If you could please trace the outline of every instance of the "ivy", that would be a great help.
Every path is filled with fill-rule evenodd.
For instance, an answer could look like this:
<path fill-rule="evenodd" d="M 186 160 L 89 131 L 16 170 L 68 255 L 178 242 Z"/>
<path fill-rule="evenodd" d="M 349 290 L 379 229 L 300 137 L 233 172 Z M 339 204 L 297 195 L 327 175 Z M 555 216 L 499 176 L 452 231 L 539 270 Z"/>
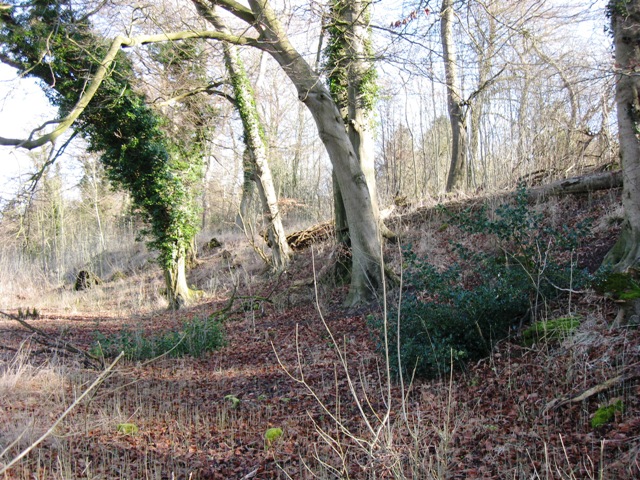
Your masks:
<path fill-rule="evenodd" d="M 90 151 L 99 152 L 109 178 L 114 184 L 130 192 L 135 209 L 149 225 L 143 233 L 150 237 L 149 246 L 159 253 L 159 263 L 165 268 L 172 266 L 178 256 L 186 252 L 197 231 L 198 218 L 194 195 L 189 187 L 202 175 L 201 149 L 203 140 L 201 131 L 195 130 L 188 132 L 180 139 L 171 139 L 166 133 L 166 119 L 147 105 L 145 97 L 132 89 L 131 84 L 134 75 L 132 61 L 121 51 L 115 60 L 111 76 L 104 81 L 90 104 L 77 121 L 76 127 L 88 142 Z M 30 76 L 40 79 L 51 102 L 59 108 L 62 116 L 76 104 L 78 94 L 97 67 L 108 48 L 106 42 L 92 33 L 90 23 L 74 9 L 72 0 L 33 0 L 26 3 L 12 2 L 13 9 L 3 13 L 0 29 L 1 52 Z M 195 45 L 188 45 L 184 51 L 188 59 Z M 158 51 L 168 55 L 170 51 L 165 47 Z"/>
<path fill-rule="evenodd" d="M 252 86 L 247 75 L 241 59 L 237 53 L 230 52 L 226 59 L 227 64 L 227 69 L 231 76 L 231 84 L 233 87 L 236 106 L 246 131 L 257 130 L 263 145 L 267 145 L 266 136 L 262 123 L 258 116 L 258 110 Z M 258 145 L 252 145 L 252 149 L 258 148 Z M 245 138 L 245 144 L 250 139 Z"/>
<path fill-rule="evenodd" d="M 358 100 L 361 108 L 368 112 L 373 111 L 379 94 L 377 82 L 378 77 L 375 67 L 371 61 L 373 57 L 373 50 L 370 35 L 364 40 L 364 51 L 367 67 L 364 72 L 357 72 L 357 78 L 350 69 L 352 61 L 348 52 L 348 36 L 351 25 L 344 21 L 345 12 L 349 4 L 343 0 L 333 0 L 331 4 L 331 15 L 332 19 L 325 27 L 328 38 L 327 45 L 324 50 L 325 62 L 325 68 L 327 72 L 328 86 L 332 96 L 341 110 L 346 123 L 349 120 L 347 110 L 349 95 L 348 91 L 351 84 L 356 89 Z M 365 22 L 368 22 L 369 13 L 367 8 Z"/>
<path fill-rule="evenodd" d="M 606 7 L 606 12 L 607 18 L 611 19 L 616 16 L 629 16 L 629 6 L 633 0 L 610 0 Z"/>

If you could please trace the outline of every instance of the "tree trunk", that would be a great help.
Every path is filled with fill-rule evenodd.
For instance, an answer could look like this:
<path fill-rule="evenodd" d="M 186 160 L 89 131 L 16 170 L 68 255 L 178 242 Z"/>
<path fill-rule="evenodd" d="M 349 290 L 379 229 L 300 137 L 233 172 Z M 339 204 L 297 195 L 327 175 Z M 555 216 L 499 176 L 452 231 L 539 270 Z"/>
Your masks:
<path fill-rule="evenodd" d="M 272 251 L 272 267 L 277 271 L 283 270 L 289 263 L 292 251 L 286 240 L 286 236 L 279 211 L 277 198 L 267 157 L 267 150 L 264 138 L 264 131 L 255 102 L 255 96 L 249 82 L 248 76 L 235 47 L 225 42 L 223 46 L 223 53 L 226 67 L 230 77 L 234 93 L 237 108 L 243 124 L 244 138 L 253 167 L 253 174 L 263 207 L 263 211 L 267 226 L 268 244 Z M 229 33 L 227 26 L 215 12 L 214 7 L 209 8 L 197 3 L 199 12 L 220 32 Z"/>
<path fill-rule="evenodd" d="M 243 153 L 243 181 L 241 195 L 241 199 L 236 220 L 236 224 L 245 232 L 245 222 L 247 221 L 251 206 L 253 202 L 254 188 L 256 182 L 254 172 L 254 166 L 247 148 Z"/>
<path fill-rule="evenodd" d="M 338 179 L 334 171 L 332 174 L 333 186 L 334 209 L 335 231 L 335 236 L 337 244 L 336 255 L 336 263 L 334 273 L 336 281 L 341 284 L 348 281 L 350 272 L 350 267 L 348 259 L 348 254 L 350 247 L 349 230 L 347 218 L 347 214 L 340 190 Z"/>
<path fill-rule="evenodd" d="M 166 296 L 169 302 L 169 309 L 176 310 L 189 303 L 192 297 L 192 292 L 187 285 L 186 274 L 186 252 L 180 247 L 176 252 L 170 266 L 164 268 L 164 272 L 166 288 Z"/>
<path fill-rule="evenodd" d="M 299 53 L 293 48 L 269 4 L 263 0 L 248 0 L 255 17 L 260 19 L 260 23 L 256 28 L 260 30 L 262 43 L 261 47 L 277 61 L 297 89 L 299 98 L 308 108 L 316 123 L 320 137 L 326 148 L 333 166 L 343 199 L 346 211 L 352 249 L 352 273 L 350 290 L 346 303 L 352 305 L 372 299 L 375 293 L 382 286 L 382 261 L 380 231 L 377 208 L 367 183 L 367 179 L 344 125 L 341 115 L 334 101 L 318 76 Z"/>
<path fill-rule="evenodd" d="M 478 85 L 476 91 L 478 93 L 471 108 L 470 119 L 470 162 L 475 169 L 479 164 L 482 169 L 482 176 L 481 187 L 487 187 L 488 183 L 487 179 L 488 175 L 486 160 L 484 156 L 481 152 L 482 134 L 480 126 L 484 116 L 484 109 L 488 96 L 484 90 L 490 81 L 490 76 L 493 64 L 496 47 L 496 19 L 489 10 L 487 17 L 488 25 L 488 32 L 483 35 L 484 42 L 476 46 L 476 53 L 478 57 Z M 474 183 L 474 187 L 479 186 Z"/>
<path fill-rule="evenodd" d="M 350 140 L 369 188 L 374 214 L 379 220 L 382 234 L 389 237 L 396 237 L 384 225 L 379 216 L 375 170 L 374 139 L 372 129 L 372 113 L 377 95 L 375 82 L 376 72 L 372 62 L 372 55 L 368 27 L 370 2 L 358 0 L 333 0 L 331 8 L 332 18 L 329 26 L 328 65 L 328 74 L 332 96 L 342 116 Z M 336 223 L 337 243 L 350 248 L 348 226 L 342 192 L 334 174 L 334 208 Z M 342 276 L 345 272 L 341 272 L 342 263 L 339 259 L 337 275 Z"/>
<path fill-rule="evenodd" d="M 620 152 L 622 166 L 624 219 L 622 232 L 617 242 L 605 258 L 604 263 L 618 273 L 638 269 L 640 262 L 640 77 L 637 72 L 640 64 L 640 0 L 627 1 L 611 0 L 608 7 L 611 17 L 611 26 L 614 37 L 615 57 L 617 70 L 616 97 Z"/>
<path fill-rule="evenodd" d="M 467 132 L 465 124 L 465 115 L 458 76 L 456 52 L 453 36 L 453 0 L 443 0 L 441 10 L 441 38 L 443 49 L 447 94 L 448 109 L 452 134 L 452 149 L 451 162 L 446 185 L 446 191 L 450 192 L 457 189 L 464 189 L 467 185 L 468 174 L 467 169 Z"/>

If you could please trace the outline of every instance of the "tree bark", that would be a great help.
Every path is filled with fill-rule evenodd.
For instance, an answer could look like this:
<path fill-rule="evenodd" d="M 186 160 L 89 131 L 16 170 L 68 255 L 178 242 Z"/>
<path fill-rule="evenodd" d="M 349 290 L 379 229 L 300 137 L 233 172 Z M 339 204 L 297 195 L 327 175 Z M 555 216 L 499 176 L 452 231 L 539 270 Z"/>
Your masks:
<path fill-rule="evenodd" d="M 247 221 L 251 205 L 253 201 L 255 181 L 254 174 L 254 166 L 247 149 L 243 153 L 243 159 L 242 163 L 243 167 L 243 181 L 241 195 L 241 199 L 236 219 L 236 223 L 244 232 L 245 228 L 245 222 Z"/>
<path fill-rule="evenodd" d="M 626 272 L 630 270 L 637 270 L 640 266 L 640 76 L 639 72 L 640 66 L 640 0 L 625 1 L 611 0 L 608 7 L 611 17 L 611 27 L 614 38 L 617 83 L 616 81 L 616 98 L 619 142 L 623 181 L 623 190 L 622 201 L 624 209 L 624 221 L 621 234 L 617 242 L 604 259 L 604 264 L 616 272 Z"/>
<path fill-rule="evenodd" d="M 177 249 L 174 256 L 173 261 L 170 266 L 164 268 L 164 273 L 166 288 L 166 296 L 168 300 L 170 309 L 176 310 L 189 303 L 192 298 L 193 292 L 189 289 L 186 278 L 186 260 L 187 254 L 184 249 Z"/>
<path fill-rule="evenodd" d="M 226 67 L 229 74 L 234 92 L 236 106 L 240 115 L 243 126 L 244 139 L 252 166 L 252 175 L 257 187 L 263 208 L 263 212 L 267 225 L 267 232 L 268 244 L 272 251 L 272 267 L 277 271 L 282 271 L 288 264 L 292 255 L 292 251 L 287 242 L 268 159 L 267 150 L 264 138 L 264 131 L 255 102 L 255 96 L 252 89 L 245 69 L 240 59 L 236 47 L 224 41 L 223 46 L 223 53 Z M 219 31 L 225 34 L 230 34 L 229 29 L 216 12 L 214 7 L 208 7 L 197 1 L 196 6 L 200 14 L 205 18 Z M 245 164 L 245 176 L 248 170 Z"/>
<path fill-rule="evenodd" d="M 382 261 L 380 231 L 376 206 L 367 183 L 367 178 L 347 133 L 340 113 L 330 94 L 318 76 L 300 54 L 291 45 L 274 12 L 266 0 L 248 0 L 253 14 L 261 22 L 254 25 L 261 35 L 260 47 L 269 53 L 279 64 L 297 89 L 299 98 L 308 108 L 316 123 L 320 137 L 326 148 L 333 166 L 344 202 L 348 221 L 352 251 L 352 273 L 350 289 L 346 304 L 353 305 L 372 299 L 382 284 Z M 229 0 L 221 0 L 218 4 L 236 14 L 235 3 Z M 247 17 L 247 11 L 241 14 Z"/>
<path fill-rule="evenodd" d="M 453 37 L 453 0 L 443 0 L 441 10 L 441 40 L 443 48 L 448 108 L 452 134 L 452 148 L 451 161 L 445 191 L 450 192 L 457 189 L 464 189 L 467 185 L 468 178 L 467 165 L 467 149 L 468 137 L 465 122 L 465 112 L 459 83 L 455 45 Z"/>

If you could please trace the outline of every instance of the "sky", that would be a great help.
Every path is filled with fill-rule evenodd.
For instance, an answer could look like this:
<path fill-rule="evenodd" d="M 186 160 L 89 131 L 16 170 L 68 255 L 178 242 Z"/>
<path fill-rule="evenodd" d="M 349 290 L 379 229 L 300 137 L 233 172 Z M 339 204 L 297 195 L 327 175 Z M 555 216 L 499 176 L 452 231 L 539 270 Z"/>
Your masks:
<path fill-rule="evenodd" d="M 7 138 L 26 138 L 31 130 L 46 121 L 55 118 L 56 110 L 49 103 L 42 90 L 33 79 L 19 79 L 14 69 L 0 63 L 0 136 Z M 0 201 L 5 200 L 16 191 L 18 180 L 29 172 L 31 163 L 30 155 L 39 155 L 36 152 L 32 153 L 11 147 L 0 147 Z"/>

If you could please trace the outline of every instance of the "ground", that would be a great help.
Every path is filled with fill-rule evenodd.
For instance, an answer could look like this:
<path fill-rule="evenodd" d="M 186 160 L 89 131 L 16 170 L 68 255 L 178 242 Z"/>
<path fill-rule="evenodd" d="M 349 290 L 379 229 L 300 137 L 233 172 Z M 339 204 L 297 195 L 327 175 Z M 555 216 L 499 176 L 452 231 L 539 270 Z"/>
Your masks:
<path fill-rule="evenodd" d="M 343 309 L 346 288 L 332 284 L 324 267 L 331 264 L 333 247 L 327 242 L 299 252 L 291 268 L 280 276 L 261 274 L 239 258 L 206 251 L 192 275 L 198 287 L 210 286 L 212 274 L 222 278 L 206 299 L 177 313 L 153 307 L 142 314 L 122 314 L 123 291 L 132 280 L 120 279 L 97 286 L 100 292 L 64 292 L 94 306 L 74 313 L 50 306 L 29 323 L 89 350 L 99 330 L 105 336 L 127 325 L 140 327 L 147 332 L 177 329 L 186 318 L 206 317 L 227 307 L 234 283 L 239 286 L 233 306 L 225 314 L 226 347 L 198 358 L 160 358 L 148 363 L 122 360 L 104 382 L 71 412 L 46 440 L 9 471 L 7 478 L 133 478 L 254 479 L 289 478 L 467 478 L 623 479 L 640 477 L 640 334 L 636 328 L 611 328 L 617 305 L 590 290 L 576 292 L 547 307 L 544 315 L 553 319 L 571 312 L 585 319 L 576 332 L 561 339 L 525 346 L 518 333 L 499 343 L 489 358 L 433 381 L 388 380 L 386 366 L 367 318 L 384 314 L 384 302 L 354 310 Z M 0 370 L 0 449 L 5 463 L 39 437 L 101 372 L 84 366 L 77 355 L 51 357 L 14 321 L 2 320 L 4 362 Z M 595 221 L 579 252 L 579 266 L 594 270 L 616 237 L 619 221 L 619 191 L 549 201 L 540 206 L 547 222 L 573 223 L 590 216 Z M 459 233 L 445 227 L 437 211 L 426 208 L 396 217 L 391 226 L 420 253 L 443 265 L 448 262 L 447 243 Z M 132 295 L 148 295 L 160 276 L 152 271 L 136 277 Z M 594 429 L 590 420 L 599 408 L 615 404 L 619 399 L 622 403 L 608 423 Z M 392 269 L 400 271 L 398 247 L 390 244 L 384 255 Z M 283 436 L 266 442 L 265 434 L 269 428 L 282 428 Z M 134 423 L 138 431 L 124 434 L 118 425 Z M 8 349 L 25 341 L 20 356 Z M 313 281 L 314 270 L 321 278 L 316 286 Z"/>

